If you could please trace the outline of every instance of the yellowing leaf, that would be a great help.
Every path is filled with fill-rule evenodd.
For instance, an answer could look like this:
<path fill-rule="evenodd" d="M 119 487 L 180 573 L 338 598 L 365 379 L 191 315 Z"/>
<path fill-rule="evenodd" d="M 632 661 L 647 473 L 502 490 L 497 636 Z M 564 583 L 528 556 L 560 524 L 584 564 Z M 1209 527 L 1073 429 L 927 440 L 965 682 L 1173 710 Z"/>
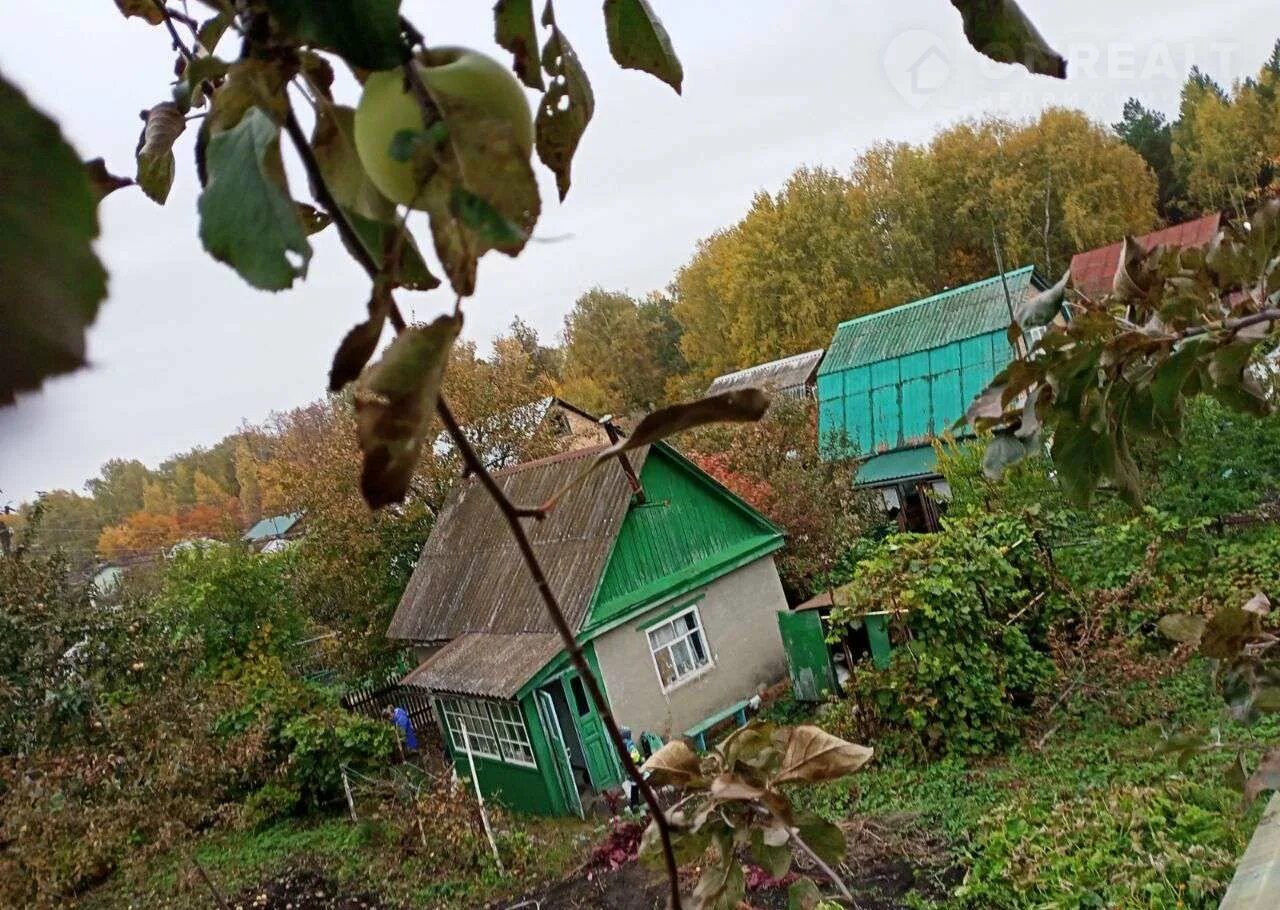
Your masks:
<path fill-rule="evenodd" d="M 641 769 L 653 784 L 659 786 L 671 784 L 681 787 L 687 787 L 701 782 L 701 775 L 699 758 L 687 744 L 680 740 L 670 740 L 644 762 Z"/>
<path fill-rule="evenodd" d="M 136 181 L 146 195 L 161 205 L 166 201 L 173 182 L 175 170 L 175 158 L 172 150 L 175 140 L 184 132 L 186 123 L 181 110 L 172 102 L 161 102 L 145 113 L 143 129 L 136 148 L 137 170 Z"/>
<path fill-rule="evenodd" d="M 390 289 L 376 286 L 368 304 L 369 317 L 351 329 L 343 339 L 335 353 L 329 376 L 329 391 L 336 392 L 358 377 L 375 351 L 383 330 L 391 302 Z"/>
<path fill-rule="evenodd" d="M 533 89 L 544 90 L 544 82 L 542 78 L 532 0 L 498 0 L 494 7 L 495 27 L 495 39 L 498 44 L 513 55 L 513 70 L 523 83 Z"/>
<path fill-rule="evenodd" d="M 278 126 L 258 108 L 252 108 L 236 126 L 212 137 L 207 150 L 208 183 L 199 200 L 200 237 L 208 253 L 232 267 L 252 286 L 267 290 L 280 290 L 291 286 L 295 278 L 304 275 L 312 252 L 304 228 L 288 190 L 280 160 Z"/>
<path fill-rule="evenodd" d="M 1066 77 L 1066 60 L 1052 49 L 1014 0 L 952 0 L 953 5 L 962 13 L 965 34 L 971 45 L 977 50 L 997 62 L 1021 64 L 1031 72 L 1062 79 Z"/>
<path fill-rule="evenodd" d="M 611 54 L 621 67 L 641 70 L 654 75 L 680 93 L 683 76 L 682 66 L 674 51 L 668 33 L 646 0 L 605 0 L 604 10 L 608 43 Z"/>
<path fill-rule="evenodd" d="M 395 221 L 395 206 L 376 187 L 368 176 L 356 152 L 354 141 L 354 109 L 348 106 L 321 102 L 318 106 L 311 145 L 325 183 L 343 211 L 353 212 L 372 220 L 390 222 Z"/>
<path fill-rule="evenodd" d="M 751 801 L 759 799 L 764 793 L 763 789 L 751 784 L 735 774 L 727 773 L 718 775 L 711 783 L 710 790 L 712 796 L 719 800 L 736 801 Z"/>
<path fill-rule="evenodd" d="M 4 276 L 0 284 L 0 406 L 13 403 L 16 392 L 37 389 L 45 378 L 77 369 L 85 363 L 85 329 L 93 322 L 106 292 L 106 272 L 90 245 L 99 232 L 96 195 L 82 159 L 64 139 L 56 122 L 34 108 L 16 87 L 0 77 L 0 275 Z"/>
<path fill-rule="evenodd" d="M 848 775 L 864 765 L 874 755 L 871 748 L 847 742 L 815 726 L 801 725 L 791 729 L 781 765 L 773 783 L 779 784 L 791 781 L 815 782 L 834 779 Z"/>
<path fill-rule="evenodd" d="M 91 187 L 99 201 L 119 189 L 134 184 L 133 180 L 115 175 L 108 171 L 103 158 L 99 157 L 84 163 Z"/>
<path fill-rule="evenodd" d="M 552 5 L 548 1 L 542 22 L 552 28 L 552 35 L 545 43 L 542 54 L 542 67 L 553 80 L 539 104 L 535 121 L 537 154 L 539 158 L 556 176 L 559 195 L 562 201 L 569 191 L 571 163 L 578 144 L 594 112 L 594 97 L 586 74 L 573 48 L 555 23 Z"/>
<path fill-rule="evenodd" d="M 366 502 L 374 508 L 403 500 L 431 426 L 450 351 L 462 325 L 461 315 L 440 316 L 428 325 L 411 326 L 400 333 L 378 361 L 364 371 L 357 386 L 355 397 L 358 441 L 364 456 L 361 487 Z"/>

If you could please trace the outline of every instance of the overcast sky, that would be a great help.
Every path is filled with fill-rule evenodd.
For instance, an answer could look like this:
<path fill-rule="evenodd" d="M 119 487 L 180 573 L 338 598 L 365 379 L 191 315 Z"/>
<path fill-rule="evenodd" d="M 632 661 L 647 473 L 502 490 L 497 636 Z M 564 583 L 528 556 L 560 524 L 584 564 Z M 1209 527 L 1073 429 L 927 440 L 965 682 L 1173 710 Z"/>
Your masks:
<path fill-rule="evenodd" d="M 683 98 L 647 74 L 619 70 L 608 55 L 598 0 L 559 0 L 556 17 L 583 60 L 595 90 L 596 110 L 573 164 L 573 187 L 565 203 L 557 203 L 552 178 L 542 170 L 544 212 L 536 233 L 557 242 L 531 244 L 517 261 L 493 254 L 482 260 L 477 294 L 466 305 L 466 336 L 485 344 L 519 313 L 550 341 L 576 297 L 594 284 L 640 294 L 666 285 L 700 238 L 742 217 L 754 192 L 778 189 L 792 170 L 805 163 L 846 170 L 857 153 L 879 139 L 919 141 L 958 119 L 990 113 L 1026 118 L 1051 104 L 1077 106 L 1103 122 L 1114 122 L 1129 95 L 1174 113 L 1181 82 L 1193 62 L 1225 84 L 1256 70 L 1280 32 L 1280 14 L 1271 0 L 1205 3 L 1188 0 L 1023 0 L 1023 6 L 1070 65 L 1065 84 L 985 62 L 964 43 L 959 16 L 945 0 L 654 0 L 686 69 Z M 198 236 L 191 130 L 178 142 L 178 175 L 167 205 L 161 208 L 130 187 L 103 202 L 98 250 L 110 272 L 110 294 L 89 334 L 90 369 L 54 381 L 0 412 L 0 506 L 55 487 L 78 489 L 110 457 L 137 457 L 149 464 L 322 395 L 331 352 L 345 331 L 362 317 L 368 282 L 341 247 L 332 228 L 312 238 L 315 252 L 306 281 L 279 295 L 255 291 L 202 251 Z M 132 174 L 139 110 L 165 99 L 174 57 L 161 30 L 121 19 L 110 0 L 28 3 L 4 0 L 0 69 L 58 121 L 83 158 L 104 156 L 115 173 Z M 489 0 L 405 0 L 404 9 L 433 42 L 465 45 L 495 53 Z M 444 290 L 401 297 L 418 319 L 429 318 L 450 302 Z M 305 183 L 293 174 L 294 196 L 305 198 Z"/>

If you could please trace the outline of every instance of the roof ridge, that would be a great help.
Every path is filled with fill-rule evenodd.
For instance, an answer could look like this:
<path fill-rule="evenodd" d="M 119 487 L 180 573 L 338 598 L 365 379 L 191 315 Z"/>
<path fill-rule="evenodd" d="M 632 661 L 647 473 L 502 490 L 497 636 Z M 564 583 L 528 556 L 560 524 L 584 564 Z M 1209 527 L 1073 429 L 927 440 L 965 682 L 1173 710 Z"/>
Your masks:
<path fill-rule="evenodd" d="M 1025 273 L 1034 271 L 1035 265 L 1028 265 L 1007 272 L 1001 273 L 967 284 L 943 290 L 926 297 L 857 317 L 838 323 L 837 329 L 890 314 L 907 310 L 932 302 L 944 297 L 981 287 L 1001 280 L 1020 276 Z"/>

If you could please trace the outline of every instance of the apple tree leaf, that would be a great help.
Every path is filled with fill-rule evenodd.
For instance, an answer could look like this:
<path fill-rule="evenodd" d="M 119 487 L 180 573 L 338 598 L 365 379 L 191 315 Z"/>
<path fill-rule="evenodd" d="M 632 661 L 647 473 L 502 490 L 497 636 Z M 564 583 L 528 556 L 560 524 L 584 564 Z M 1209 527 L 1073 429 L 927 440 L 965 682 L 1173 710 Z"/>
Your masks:
<path fill-rule="evenodd" d="M 513 55 L 513 71 L 527 87 L 541 91 L 545 88 L 540 65 L 538 45 L 532 0 L 498 0 L 494 7 L 495 27 L 495 39 L 498 45 Z"/>
<path fill-rule="evenodd" d="M 430 324 L 412 326 L 399 333 L 378 361 L 364 370 L 356 387 L 355 402 L 358 442 L 363 454 L 361 489 L 366 502 L 373 508 L 402 501 L 430 430 L 450 351 L 462 325 L 461 315 L 440 316 Z"/>
<path fill-rule="evenodd" d="M 353 66 L 369 70 L 385 70 L 398 66 L 409 56 L 401 36 L 399 17 L 400 0 L 266 0 L 266 6 L 282 30 L 301 42 L 336 53 Z"/>
<path fill-rule="evenodd" d="M 117 190 L 134 184 L 133 179 L 117 176 L 108 171 L 103 158 L 99 157 L 85 162 L 86 172 L 89 178 L 90 185 L 99 202 L 108 195 Z"/>
<path fill-rule="evenodd" d="M 186 123 L 184 116 L 176 103 L 168 101 L 156 105 L 142 114 L 144 126 L 139 138 L 135 153 L 137 165 L 136 182 L 147 196 L 161 205 L 167 200 L 175 175 L 175 158 L 172 148 L 177 138 L 184 132 Z"/>
<path fill-rule="evenodd" d="M 655 786 L 671 784 L 683 788 L 702 785 L 701 769 L 698 757 L 688 745 L 681 740 L 674 739 L 666 743 L 645 761 L 641 769 Z"/>
<path fill-rule="evenodd" d="M 312 149 L 325 183 L 333 197 L 344 211 L 356 213 L 365 218 L 388 223 L 396 220 L 395 206 L 375 186 L 361 163 L 354 144 L 354 109 L 348 106 L 322 102 L 318 104 L 311 142 Z"/>
<path fill-rule="evenodd" d="M 199 199 L 200 237 L 210 255 L 232 267 L 252 286 L 266 290 L 280 290 L 290 287 L 295 279 L 304 275 L 312 252 L 294 202 L 289 195 L 280 156 L 278 126 L 260 108 L 250 108 L 237 125 L 210 138 L 207 151 L 208 182 Z"/>
<path fill-rule="evenodd" d="M 224 10 L 206 21 L 199 26 L 197 33 L 198 44 L 205 49 L 210 55 L 214 53 L 219 42 L 234 18 L 234 13 Z"/>
<path fill-rule="evenodd" d="M 382 334 L 391 303 L 390 288 L 378 283 L 371 295 L 368 305 L 369 317 L 351 329 L 344 337 L 335 353 L 329 376 L 329 392 L 339 392 L 346 384 L 357 379 L 375 351 Z"/>
<path fill-rule="evenodd" d="M 646 0 L 604 0 L 604 11 L 608 44 L 611 54 L 620 67 L 640 70 L 651 74 L 672 87 L 679 95 L 682 86 L 683 70 L 665 28 Z"/>
<path fill-rule="evenodd" d="M 815 815 L 805 814 L 797 819 L 794 834 L 826 863 L 836 866 L 844 860 L 847 846 L 844 833 L 838 826 Z"/>
<path fill-rule="evenodd" d="M 152 25 L 160 25 L 164 20 L 163 13 L 153 0 L 115 0 L 116 5 L 120 11 L 126 18 L 137 17 Z"/>
<path fill-rule="evenodd" d="M 952 0 L 952 4 L 962 15 L 965 35 L 971 45 L 982 54 L 997 62 L 1023 65 L 1030 72 L 1062 79 L 1066 77 L 1067 61 L 1049 46 L 1015 0 Z"/>
<path fill-rule="evenodd" d="M 840 778 L 852 773 L 862 767 L 873 756 L 873 749 L 845 741 L 816 726 L 800 725 L 790 729 L 782 762 L 773 784 L 779 784 L 792 781 L 812 783 Z"/>
<path fill-rule="evenodd" d="M 810 878 L 800 878 L 791 884 L 788 890 L 788 897 L 787 910 L 814 910 L 822 900 L 821 894 L 817 886 Z"/>
<path fill-rule="evenodd" d="M 1016 323 L 1025 328 L 1033 328 L 1048 325 L 1060 312 L 1071 277 L 1069 268 L 1059 281 L 1049 288 L 1031 298 L 1022 300 L 1015 304 Z"/>
<path fill-rule="evenodd" d="M 555 174 L 560 198 L 564 199 L 570 187 L 571 163 L 579 142 L 594 112 L 594 98 L 588 78 L 573 48 L 555 23 L 552 5 L 548 2 L 542 21 L 551 28 L 551 34 L 542 51 L 542 67 L 552 80 L 539 105 L 535 121 L 537 155 L 540 160 Z"/>
<path fill-rule="evenodd" d="M 85 364 L 85 330 L 94 320 L 106 293 L 107 273 L 91 247 L 99 231 L 92 161 L 88 169 L 63 137 L 57 123 L 31 105 L 22 92 L 0 76 L 0 232 L 0 327 L 0 406 L 13 403 L 16 392 L 38 389 L 46 378 L 72 371 Z"/>

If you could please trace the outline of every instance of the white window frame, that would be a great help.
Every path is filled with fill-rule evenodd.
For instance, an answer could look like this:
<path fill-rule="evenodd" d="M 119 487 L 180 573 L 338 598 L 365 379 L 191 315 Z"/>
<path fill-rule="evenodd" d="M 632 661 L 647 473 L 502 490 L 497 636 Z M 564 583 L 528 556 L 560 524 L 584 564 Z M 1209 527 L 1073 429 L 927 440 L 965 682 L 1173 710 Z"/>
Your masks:
<path fill-rule="evenodd" d="M 536 768 L 536 762 L 533 749 L 519 704 L 514 702 L 486 701 L 499 749 L 505 762 L 525 767 Z"/>
<path fill-rule="evenodd" d="M 715 662 L 697 603 L 690 606 L 647 626 L 643 629 L 653 665 L 662 693 L 668 693 L 699 677 L 714 668 Z M 670 653 L 673 646 L 692 637 L 696 633 L 700 638 L 706 661 L 689 672 L 675 677 L 669 684 L 665 683 L 657 659 L 658 652 L 665 649 Z M 668 625 L 674 625 L 691 613 L 694 617 L 696 629 L 687 630 L 672 641 L 655 649 L 652 637 L 654 631 Z M 673 655 L 671 661 L 672 669 L 677 668 Z M 690 654 L 694 653 L 690 644 Z"/>
<path fill-rule="evenodd" d="M 469 751 L 472 755 L 523 767 L 537 768 L 536 759 L 519 704 L 457 695 L 439 695 L 437 699 L 439 713 L 454 750 L 463 756 Z M 470 736 L 464 736 L 464 720 L 466 732 Z"/>

